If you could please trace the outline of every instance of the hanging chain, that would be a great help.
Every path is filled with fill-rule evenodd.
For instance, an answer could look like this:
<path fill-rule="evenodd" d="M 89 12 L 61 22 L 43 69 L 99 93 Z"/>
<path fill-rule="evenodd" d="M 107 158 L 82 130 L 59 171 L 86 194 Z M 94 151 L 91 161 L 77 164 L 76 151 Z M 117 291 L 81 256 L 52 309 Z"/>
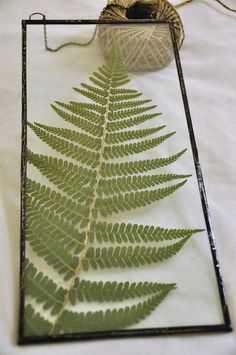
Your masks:
<path fill-rule="evenodd" d="M 96 36 L 98 30 L 98 26 L 97 24 L 92 35 L 91 39 L 86 42 L 72 42 L 74 41 L 64 43 L 55 48 L 50 48 L 48 45 L 48 37 L 46 23 L 44 23 L 43 26 L 44 43 L 45 47 L 46 50 L 52 52 L 56 52 L 65 47 L 70 46 L 76 46 L 85 47 L 91 44 L 94 40 Z M 109 9 L 113 7 L 121 8 L 123 9 L 127 9 L 123 6 L 118 4 L 111 3 L 106 6 L 103 9 L 100 15 L 100 17 L 103 15 L 104 11 Z M 38 15 L 42 16 L 44 22 L 45 20 L 46 22 L 46 17 L 44 14 L 37 12 L 35 12 L 29 16 L 30 21 L 31 19 L 34 15 Z"/>
<path fill-rule="evenodd" d="M 44 39 L 45 49 L 48 51 L 52 52 L 56 52 L 63 48 L 67 46 L 80 46 L 84 47 L 90 45 L 94 40 L 96 36 L 98 27 L 96 26 L 94 30 L 93 34 L 90 40 L 86 42 L 68 42 L 64 43 L 53 49 L 48 46 L 48 42 L 47 31 L 46 24 L 43 25 L 44 29 Z"/>
<path fill-rule="evenodd" d="M 94 40 L 96 36 L 98 28 L 98 26 L 96 26 L 92 35 L 92 36 L 89 41 L 85 42 L 67 42 L 62 44 L 55 48 L 52 48 L 48 46 L 48 39 L 46 23 L 44 23 L 43 26 L 43 33 L 45 49 L 48 51 L 52 52 L 56 52 L 63 48 L 67 46 L 80 46 L 84 47 L 90 45 Z M 31 14 L 29 18 L 31 21 L 32 16 L 37 15 L 43 16 L 42 17 L 44 21 L 46 20 L 46 16 L 44 14 L 37 12 L 32 14 Z"/>

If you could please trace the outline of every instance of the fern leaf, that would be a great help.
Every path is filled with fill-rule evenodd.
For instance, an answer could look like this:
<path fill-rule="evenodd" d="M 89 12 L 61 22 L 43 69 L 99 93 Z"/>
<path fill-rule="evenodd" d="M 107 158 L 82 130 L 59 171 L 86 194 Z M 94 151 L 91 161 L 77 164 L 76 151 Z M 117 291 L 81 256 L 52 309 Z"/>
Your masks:
<path fill-rule="evenodd" d="M 120 244 L 127 243 L 145 243 L 156 242 L 169 241 L 177 239 L 186 238 L 190 238 L 193 234 L 198 233 L 204 231 L 201 229 L 168 229 L 147 225 L 142 225 L 127 223 L 129 224 L 121 223 L 122 224 L 117 223 L 113 224 L 104 222 L 94 222 L 91 227 L 90 240 L 91 244 L 95 241 L 102 243 L 116 243 Z"/>
<path fill-rule="evenodd" d="M 127 223 L 109 223 L 99 218 L 149 205 L 172 194 L 184 185 L 186 180 L 169 185 L 170 181 L 185 179 L 191 175 L 154 172 L 150 175 L 143 173 L 172 164 L 184 154 L 185 150 L 165 158 L 129 161 L 122 159 L 118 162 L 113 163 L 106 160 L 129 156 L 150 150 L 170 138 L 175 132 L 153 138 L 145 139 L 166 126 L 147 128 L 131 129 L 161 114 L 151 111 L 157 107 L 147 98 L 140 99 L 141 94 L 136 90 L 124 87 L 129 81 L 118 46 L 113 38 L 113 48 L 110 58 L 91 75 L 89 84 L 83 83 L 75 91 L 89 102 L 71 101 L 65 103 L 57 101 L 52 107 L 58 117 L 73 126 L 67 128 L 51 126 L 37 122 L 27 124 L 38 138 L 56 152 L 59 156 L 37 154 L 28 150 L 27 155 L 28 163 L 38 170 L 44 179 L 49 181 L 53 189 L 28 178 L 26 186 L 26 210 L 25 223 L 27 252 L 36 254 L 35 262 L 42 260 L 48 264 L 48 270 L 44 274 L 40 269 L 40 262 L 35 266 L 30 260 L 26 260 L 25 273 L 26 295 L 54 316 L 53 324 L 48 321 L 29 304 L 25 308 L 24 332 L 26 336 L 55 335 L 84 332 L 122 329 L 137 323 L 151 313 L 176 285 L 155 282 L 130 282 L 92 281 L 81 278 L 81 272 L 87 273 L 90 269 L 108 269 L 139 267 L 161 262 L 166 260 L 178 253 L 191 236 L 202 231 L 201 229 L 166 229 L 160 227 Z M 129 300 L 129 306 L 118 306 L 112 309 L 109 305 L 103 310 L 76 313 L 72 306 L 85 302 L 121 302 Z M 60 288 L 50 275 L 53 269 L 57 271 L 58 282 L 67 281 Z M 163 183 L 167 184 L 160 188 L 155 187 Z M 136 298 L 141 298 L 139 304 Z"/>
<path fill-rule="evenodd" d="M 73 107 L 74 105 L 75 109 L 82 110 L 88 110 L 93 111 L 99 114 L 104 115 L 105 113 L 106 108 L 102 105 L 95 104 L 84 102 L 79 102 L 71 101 L 69 102 Z"/>
<path fill-rule="evenodd" d="M 116 111 L 126 109 L 130 109 L 136 107 L 143 106 L 143 105 L 148 103 L 152 101 L 148 99 L 144 99 L 146 100 L 141 100 L 129 101 L 129 100 L 121 102 L 112 103 L 109 105 L 109 109 L 112 111 Z"/>
<path fill-rule="evenodd" d="M 104 282 L 100 281 L 100 282 L 85 280 L 77 279 L 69 297 L 72 305 L 76 304 L 76 301 L 83 302 L 83 301 L 90 302 L 121 302 L 125 300 L 138 298 L 136 297 L 150 296 L 151 294 L 161 292 L 171 287 L 175 288 L 175 284 L 166 284 L 150 282 L 118 282 L 114 281 L 112 282 L 108 281 Z"/>
<path fill-rule="evenodd" d="M 33 124 L 38 127 L 47 132 L 52 133 L 55 135 L 77 143 L 92 150 L 98 151 L 101 147 L 101 139 L 99 138 L 94 138 L 85 134 L 68 129 L 49 126 L 37 123 Z"/>
<path fill-rule="evenodd" d="M 126 131 L 118 133 L 109 133 L 106 135 L 105 142 L 108 144 L 114 144 L 126 141 L 130 141 L 130 140 L 143 138 L 147 136 L 155 133 L 164 128 L 165 128 L 165 125 L 157 127 L 154 128 L 144 129 L 143 129 L 132 131 Z"/>
<path fill-rule="evenodd" d="M 99 163 L 99 154 L 88 150 L 89 149 L 82 148 L 69 142 L 54 135 L 49 133 L 35 125 L 28 123 L 29 126 L 40 139 L 44 142 L 48 144 L 51 148 L 64 155 L 68 157 L 70 157 L 81 162 L 82 163 L 92 167 L 96 167 Z"/>
<path fill-rule="evenodd" d="M 156 105 L 152 105 L 150 106 L 146 106 L 137 108 L 127 109 L 117 111 L 113 112 L 110 112 L 108 116 L 109 121 L 121 120 L 126 118 L 142 114 L 143 113 L 151 110 L 157 107 Z"/>
<path fill-rule="evenodd" d="M 60 106 L 73 113 L 77 115 L 80 115 L 85 119 L 94 124 L 96 124 L 100 126 L 103 125 L 104 121 L 103 116 L 104 115 L 98 114 L 88 109 L 81 107 L 80 107 L 77 105 L 70 104 L 66 104 L 62 102 L 56 101 L 55 103 L 59 106 Z"/>
<path fill-rule="evenodd" d="M 47 155 L 37 154 L 34 153 L 28 149 L 27 152 L 27 161 L 32 164 L 34 164 L 39 169 L 44 167 L 44 166 L 49 168 L 49 165 L 51 165 L 53 170 L 60 171 L 65 175 L 67 179 L 73 179 L 69 183 L 76 182 L 80 183 L 80 178 L 82 184 L 91 183 L 96 178 L 96 174 L 95 170 L 83 167 L 68 161 Z M 75 177 L 74 174 L 78 174 Z"/>
<path fill-rule="evenodd" d="M 79 128 L 84 131 L 94 136 L 101 137 L 103 131 L 102 127 L 98 126 L 95 124 L 88 121 L 87 120 L 75 115 L 71 115 L 68 113 L 60 109 L 56 106 L 55 105 L 51 105 L 51 106 L 53 109 L 58 115 L 60 117 L 67 122 L 68 122 Z"/>
<path fill-rule="evenodd" d="M 64 275 L 64 281 L 71 279 L 75 275 L 75 271 L 78 264 L 79 259 L 75 256 L 73 256 L 60 246 L 55 238 L 54 239 L 47 235 L 42 237 L 40 228 L 36 230 L 34 227 L 34 221 L 30 220 L 26 222 L 27 240 L 35 253 L 40 257 L 41 257 L 46 261 L 48 265 L 54 268 L 60 275 Z"/>
<path fill-rule="evenodd" d="M 98 72 L 94 72 L 93 74 L 95 78 L 99 80 L 103 83 L 108 85 L 110 84 L 110 80 L 111 80 L 110 76 L 107 76 L 102 74 Z"/>
<path fill-rule="evenodd" d="M 50 331 L 52 324 L 48 321 L 43 318 L 40 314 L 35 312 L 32 306 L 30 304 L 24 307 L 24 335 L 27 336 L 32 336 L 39 335 L 37 336 L 44 335 L 48 335 Z"/>
<path fill-rule="evenodd" d="M 81 83 L 81 86 L 88 91 L 96 95 L 100 96 L 104 98 L 107 98 L 107 92 L 104 90 L 99 89 L 96 87 L 90 85 L 86 83 Z M 79 90 L 81 89 L 79 88 L 73 88 L 76 92 L 80 92 L 76 90 L 80 89 Z"/>
<path fill-rule="evenodd" d="M 143 93 L 135 92 L 132 93 L 132 89 L 130 94 L 129 92 L 125 94 L 118 94 L 116 96 L 113 92 L 113 94 L 110 101 L 113 103 L 121 103 L 121 102 L 137 98 L 143 95 L 141 94 Z"/>
<path fill-rule="evenodd" d="M 28 163 L 32 164 L 51 182 L 63 191 L 68 195 L 76 199 L 80 197 L 80 192 L 85 185 L 89 184 L 90 186 L 94 186 L 95 182 L 96 175 L 94 170 L 84 168 L 67 161 L 50 156 L 42 155 L 35 154 L 29 150 L 27 152 L 27 159 Z"/>
<path fill-rule="evenodd" d="M 129 79 L 119 80 L 118 81 L 117 79 L 113 81 L 111 85 L 112 88 L 115 88 L 120 87 L 128 83 L 129 83 L 130 80 Z"/>
<path fill-rule="evenodd" d="M 130 176 L 126 177 L 109 179 L 110 180 L 104 179 L 100 179 L 98 186 L 98 195 L 109 195 L 116 194 L 133 191 L 137 191 L 158 185 L 163 183 L 168 182 L 179 179 L 185 179 L 192 175 L 165 174 L 160 174 L 158 175 L 154 175 Z"/>
<path fill-rule="evenodd" d="M 113 97 L 116 97 L 118 95 L 124 95 L 137 94 L 138 92 L 137 90 L 126 88 L 121 88 L 123 89 L 119 88 L 112 88 L 111 91 L 111 95 L 112 93 Z M 140 93 L 139 93 L 139 94 L 143 95 Z"/>
<path fill-rule="evenodd" d="M 107 61 L 106 65 L 101 65 L 103 66 L 98 67 L 98 72 L 107 78 L 110 78 L 111 76 L 111 71 L 112 67 L 110 66 L 108 62 Z"/>
<path fill-rule="evenodd" d="M 179 241 L 170 245 L 162 247 L 140 246 L 130 246 L 105 247 L 101 247 L 96 248 L 92 247 L 89 248 L 85 258 L 83 260 L 83 267 L 86 272 L 90 267 L 94 269 L 114 268 L 118 268 L 137 267 L 142 266 L 153 263 L 161 262 L 169 258 L 178 253 L 189 238 L 190 237 L 185 237 Z"/>
<path fill-rule="evenodd" d="M 88 221 L 89 212 L 89 208 L 85 206 L 80 206 L 74 201 L 47 187 L 30 179 L 27 179 L 27 201 L 31 198 L 35 199 L 37 203 L 41 204 L 41 208 L 48 209 L 61 216 L 60 217 L 68 221 L 73 225 L 80 223 L 82 227 L 84 224 L 85 226 Z"/>
<path fill-rule="evenodd" d="M 51 279 L 46 276 L 41 272 L 38 272 L 34 265 L 26 259 L 25 280 L 25 285 L 26 283 L 25 289 L 26 295 L 30 295 L 31 297 L 35 298 L 38 303 L 43 303 L 43 309 L 48 310 L 46 309 L 51 309 L 51 314 L 53 315 L 59 312 L 63 304 L 65 295 L 67 291 L 61 287 L 57 287 L 56 283 Z"/>
<path fill-rule="evenodd" d="M 101 105 L 105 105 L 106 103 L 106 98 L 103 96 L 98 95 L 98 94 L 93 92 L 90 90 L 85 90 L 78 88 L 74 88 L 74 90 L 78 93 L 79 93 L 83 96 L 88 98 L 93 101 Z M 95 90 L 93 91 L 98 91 L 96 90 Z"/>
<path fill-rule="evenodd" d="M 159 168 L 164 167 L 173 163 L 183 155 L 186 151 L 186 149 L 185 149 L 167 158 L 162 158 L 134 161 L 135 162 L 115 163 L 102 163 L 101 168 L 101 176 L 105 178 L 107 177 L 120 176 L 124 176 L 136 174 L 145 172 Z"/>
<path fill-rule="evenodd" d="M 31 229 L 31 230 L 35 230 L 38 234 L 45 235 L 53 240 L 63 243 L 65 251 L 69 251 L 73 250 L 77 253 L 83 250 L 84 246 L 85 234 L 84 232 L 81 233 L 76 229 L 70 223 L 59 218 L 59 216 L 50 210 L 46 210 L 36 201 L 28 198 L 27 203 L 27 207 L 29 211 L 27 215 L 27 227 Z"/>
<path fill-rule="evenodd" d="M 134 209 L 139 207 L 143 207 L 166 197 L 170 195 L 185 184 L 186 180 L 178 184 L 172 185 L 165 188 L 161 188 L 156 190 L 133 192 L 124 194 L 116 195 L 112 197 L 106 198 L 98 198 L 96 201 L 95 207 L 98 211 L 103 217 L 107 217 L 109 215 L 123 211 Z"/>
<path fill-rule="evenodd" d="M 129 307 L 110 309 L 105 310 L 107 311 L 99 311 L 84 313 L 78 313 L 70 311 L 65 311 L 62 315 L 56 327 L 56 332 L 63 332 L 67 333 L 82 332 L 101 331 L 110 330 L 123 329 L 137 323 L 142 320 L 146 318 L 149 314 L 153 312 L 158 305 L 165 299 L 168 294 L 173 288 L 171 285 L 170 288 L 159 293 L 151 297 L 144 301 Z"/>
<path fill-rule="evenodd" d="M 127 144 L 108 146 L 104 148 L 103 157 L 106 159 L 112 159 L 131 155 L 146 151 L 155 147 L 163 142 L 176 133 L 172 132 L 154 139 L 146 140 L 140 142 Z"/>
<path fill-rule="evenodd" d="M 105 83 L 102 81 L 95 79 L 97 78 L 92 77 L 88 78 L 90 79 L 90 81 L 101 89 L 108 91 L 109 89 L 109 84 Z"/>
<path fill-rule="evenodd" d="M 149 282 L 120 282 L 112 281 L 100 282 L 76 279 L 73 287 L 70 292 L 69 298 L 72 305 L 75 305 L 77 301 L 80 302 L 121 302 L 125 300 L 139 298 L 137 297 L 149 296 L 152 294 L 164 291 L 176 286 L 173 284 L 168 284 Z M 25 281 L 26 283 L 26 294 L 36 299 L 37 303 L 42 303 L 45 310 L 50 309 L 52 315 L 58 313 L 63 303 L 66 292 L 66 289 L 57 286 L 55 282 L 47 276 L 37 270 L 35 266 L 26 259 Z"/>
<path fill-rule="evenodd" d="M 147 114 L 135 117 L 132 117 L 128 119 L 109 122 L 108 121 L 107 127 L 107 131 L 109 132 L 120 131 L 118 130 L 129 128 L 140 124 L 146 121 L 156 117 L 160 115 L 162 113 L 154 113 L 152 114 Z"/>

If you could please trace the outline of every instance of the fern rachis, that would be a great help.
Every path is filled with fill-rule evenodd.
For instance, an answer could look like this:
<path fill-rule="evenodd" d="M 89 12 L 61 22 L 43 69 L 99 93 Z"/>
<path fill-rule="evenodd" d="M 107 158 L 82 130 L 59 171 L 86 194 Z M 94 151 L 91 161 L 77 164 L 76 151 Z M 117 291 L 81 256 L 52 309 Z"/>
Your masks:
<path fill-rule="evenodd" d="M 89 99 L 92 103 L 72 101 L 68 103 L 56 102 L 52 107 L 59 117 L 71 125 L 73 129 L 49 126 L 41 123 L 29 123 L 29 126 L 39 139 L 62 156 L 60 158 L 27 151 L 28 163 L 35 167 L 55 188 L 50 187 L 29 179 L 27 183 L 26 224 L 26 238 L 33 251 L 49 265 L 48 275 L 38 271 L 32 261 L 27 260 L 25 268 L 26 294 L 50 312 L 53 320 L 48 320 L 28 302 L 25 308 L 25 335 L 51 335 L 63 333 L 120 329 L 134 325 L 149 315 L 169 293 L 175 287 L 175 283 L 171 283 L 92 281 L 83 279 L 81 275 L 87 275 L 91 269 L 111 269 L 122 268 L 137 267 L 163 261 L 176 254 L 193 234 L 202 231 L 198 229 L 167 229 L 159 227 L 126 223 L 108 223 L 105 217 L 125 211 L 146 206 L 170 195 L 183 186 L 189 176 L 184 174 L 157 174 L 156 169 L 172 164 L 184 154 L 185 150 L 166 158 L 113 162 L 117 158 L 130 157 L 158 146 L 173 136 L 173 132 L 149 138 L 166 127 L 132 129 L 137 125 L 160 115 L 152 112 L 156 105 L 150 105 L 150 100 L 141 99 L 142 94 L 133 89 L 123 88 L 129 81 L 119 50 L 115 46 L 109 59 L 90 79 L 93 85 L 82 83 L 80 88 L 75 88 L 76 92 Z M 97 302 L 106 303 L 108 307 L 105 311 L 81 312 L 71 311 L 70 307 L 84 303 Z M 65 287 L 59 287 L 50 276 L 51 267 L 65 280 Z M 122 308 L 123 300 L 132 300 L 133 304 Z M 115 303 L 120 304 L 113 309 Z"/>

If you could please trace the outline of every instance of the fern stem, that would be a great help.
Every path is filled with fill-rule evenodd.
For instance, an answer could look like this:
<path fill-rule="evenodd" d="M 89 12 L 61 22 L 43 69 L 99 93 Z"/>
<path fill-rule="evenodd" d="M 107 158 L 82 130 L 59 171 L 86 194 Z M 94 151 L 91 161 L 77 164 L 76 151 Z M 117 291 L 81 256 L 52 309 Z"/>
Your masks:
<path fill-rule="evenodd" d="M 93 213 L 96 203 L 98 195 L 98 190 L 99 182 L 102 178 L 102 173 L 101 175 L 102 168 L 104 149 L 106 145 L 106 137 L 107 131 L 108 117 L 110 110 L 109 106 L 110 104 L 110 98 L 111 94 L 113 77 L 115 69 L 117 58 L 113 62 L 111 72 L 111 76 L 109 80 L 109 86 L 107 92 L 107 98 L 105 108 L 103 130 L 103 134 L 101 138 L 101 143 L 99 163 L 96 169 L 96 182 L 93 189 L 93 199 L 91 203 L 90 208 L 88 220 L 84 242 L 84 247 L 82 252 L 79 258 L 79 262 L 76 269 L 70 285 L 67 291 L 61 308 L 58 314 L 56 319 L 52 325 L 49 335 L 53 335 L 56 329 L 56 327 L 69 301 L 69 297 L 71 292 L 75 285 L 76 280 L 82 268 L 83 264 L 83 260 L 85 259 L 89 246 L 89 238 L 94 217 Z"/>

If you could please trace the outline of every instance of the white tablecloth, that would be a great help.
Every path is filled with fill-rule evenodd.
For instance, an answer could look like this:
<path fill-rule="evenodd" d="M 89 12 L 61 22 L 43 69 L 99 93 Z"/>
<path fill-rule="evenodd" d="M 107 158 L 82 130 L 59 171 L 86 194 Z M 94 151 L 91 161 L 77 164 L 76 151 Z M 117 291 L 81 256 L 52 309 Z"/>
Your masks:
<path fill-rule="evenodd" d="M 159 354 L 163 355 L 180 354 L 234 355 L 236 351 L 236 340 L 235 333 L 141 338 L 80 342 L 39 346 L 22 347 L 16 346 L 17 334 L 19 287 L 19 236 L 20 214 L 19 204 L 20 190 L 21 104 L 21 19 L 27 19 L 31 13 L 38 11 L 46 14 L 47 18 L 61 19 L 70 18 L 97 18 L 105 4 L 104 0 L 89 1 L 83 0 L 52 0 L 48 2 L 41 0 L 34 1 L 26 0 L 1 0 L 0 5 L 0 45 L 1 55 L 0 78 L 1 85 L 0 90 L 0 182 L 0 223 L 1 227 L 0 250 L 0 355 L 20 354 L 45 355 L 55 352 L 59 355 L 80 354 L 102 354 L 106 353 L 119 354 Z M 217 240 L 217 244 L 233 326 L 236 320 L 236 307 L 234 297 L 236 293 L 236 282 L 234 258 L 236 254 L 235 227 L 234 223 L 236 194 L 235 182 L 236 170 L 235 158 L 236 140 L 235 106 L 236 98 L 236 40 L 236 14 L 230 13 L 211 0 L 205 1 L 197 0 L 191 4 L 187 5 L 179 10 L 185 27 L 186 37 L 181 53 L 182 62 L 191 112 L 210 208 L 212 221 Z M 229 6 L 236 7 L 235 0 L 225 0 Z"/>

